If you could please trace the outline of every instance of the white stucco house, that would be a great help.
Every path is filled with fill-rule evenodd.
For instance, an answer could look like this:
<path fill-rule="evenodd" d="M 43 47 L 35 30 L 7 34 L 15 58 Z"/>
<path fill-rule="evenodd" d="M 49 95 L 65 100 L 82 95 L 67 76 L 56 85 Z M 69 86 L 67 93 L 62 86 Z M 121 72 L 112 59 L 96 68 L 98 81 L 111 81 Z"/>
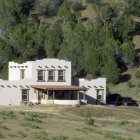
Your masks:
<path fill-rule="evenodd" d="M 74 85 L 71 85 L 71 63 L 72 62 L 63 60 L 48 58 L 47 59 L 32 61 L 28 61 L 24 63 L 20 64 L 13 62 L 9 62 L 8 71 L 8 80 L 4 80 L 0 79 L 0 105 L 16 105 L 27 104 L 30 102 L 35 103 L 39 102 L 42 104 L 54 104 L 69 105 L 73 105 L 83 103 L 93 104 L 100 103 L 106 103 L 106 80 L 105 78 L 101 78 L 89 81 L 88 81 L 84 79 L 79 79 L 79 84 L 78 86 Z"/>

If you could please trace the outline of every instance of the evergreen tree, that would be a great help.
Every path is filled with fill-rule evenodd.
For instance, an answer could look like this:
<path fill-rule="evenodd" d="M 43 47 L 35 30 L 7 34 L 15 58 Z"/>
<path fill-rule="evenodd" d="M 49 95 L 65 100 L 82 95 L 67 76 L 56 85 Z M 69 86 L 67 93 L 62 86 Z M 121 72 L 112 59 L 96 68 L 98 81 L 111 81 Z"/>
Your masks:
<path fill-rule="evenodd" d="M 120 71 L 117 66 L 116 62 L 112 59 L 110 59 L 110 61 L 109 59 L 107 63 L 106 61 L 106 63 L 102 69 L 101 70 L 101 74 L 106 77 L 108 82 L 111 83 L 115 84 L 119 81 L 120 75 Z"/>
<path fill-rule="evenodd" d="M 45 47 L 46 53 L 48 57 L 53 57 L 51 58 L 56 57 L 57 57 L 58 51 L 59 53 L 61 42 L 62 44 L 63 37 L 61 29 L 59 25 L 55 25 L 53 28 L 48 30 L 47 33 L 47 38 L 45 43 Z"/>
<path fill-rule="evenodd" d="M 130 41 L 128 42 L 126 42 L 122 44 L 121 49 L 122 54 L 122 58 L 126 64 L 128 66 L 132 66 L 134 64 L 135 56 L 136 56 L 135 53 L 134 48 L 134 44 Z"/>

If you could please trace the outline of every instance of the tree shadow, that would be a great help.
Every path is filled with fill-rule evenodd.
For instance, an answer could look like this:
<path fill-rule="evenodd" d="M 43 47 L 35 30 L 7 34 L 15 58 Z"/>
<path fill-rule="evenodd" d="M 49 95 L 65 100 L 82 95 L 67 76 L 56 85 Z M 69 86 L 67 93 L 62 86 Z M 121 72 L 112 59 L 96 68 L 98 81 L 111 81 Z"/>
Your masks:
<path fill-rule="evenodd" d="M 120 76 L 120 83 L 124 83 L 129 81 L 131 79 L 131 75 L 129 74 L 124 74 Z"/>

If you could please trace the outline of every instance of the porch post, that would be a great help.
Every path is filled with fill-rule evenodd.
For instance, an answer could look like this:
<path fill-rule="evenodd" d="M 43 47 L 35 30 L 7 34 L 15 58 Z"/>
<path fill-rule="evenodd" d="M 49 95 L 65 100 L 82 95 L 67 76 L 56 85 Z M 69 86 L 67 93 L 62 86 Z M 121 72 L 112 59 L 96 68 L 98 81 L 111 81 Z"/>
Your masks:
<path fill-rule="evenodd" d="M 79 90 L 77 93 L 77 100 L 79 100 Z"/>
<path fill-rule="evenodd" d="M 102 104 L 104 104 L 104 88 L 102 91 Z"/>
<path fill-rule="evenodd" d="M 85 90 L 83 93 L 83 99 L 85 102 Z"/>
<path fill-rule="evenodd" d="M 48 90 L 46 90 L 45 99 L 48 100 L 49 99 L 48 95 L 49 97 L 48 93 Z"/>
<path fill-rule="evenodd" d="M 53 93 L 53 103 L 54 105 L 55 94 L 54 90 Z"/>

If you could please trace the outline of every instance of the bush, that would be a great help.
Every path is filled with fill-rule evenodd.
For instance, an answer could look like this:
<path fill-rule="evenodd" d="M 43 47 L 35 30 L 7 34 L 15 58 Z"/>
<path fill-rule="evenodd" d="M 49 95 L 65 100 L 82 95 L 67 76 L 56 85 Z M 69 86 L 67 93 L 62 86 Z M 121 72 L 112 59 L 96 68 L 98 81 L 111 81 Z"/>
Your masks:
<path fill-rule="evenodd" d="M 81 2 L 74 2 L 76 3 L 72 3 L 72 9 L 77 12 L 78 11 L 85 10 L 85 6 L 83 6 Z"/>
<path fill-rule="evenodd" d="M 128 120 L 122 120 L 120 123 L 120 125 L 126 125 L 130 123 Z"/>
<path fill-rule="evenodd" d="M 50 140 L 48 138 L 48 134 L 44 131 L 40 131 L 42 132 L 37 132 L 34 136 L 35 140 Z"/>
<path fill-rule="evenodd" d="M 70 139 L 66 136 L 56 136 L 58 137 L 53 137 L 53 140 L 68 140 Z"/>
<path fill-rule="evenodd" d="M 39 115 L 36 113 L 31 113 L 33 112 L 29 113 L 25 113 L 25 120 L 33 122 L 40 123 L 42 122 Z"/>
<path fill-rule="evenodd" d="M 95 121 L 91 115 L 92 114 L 88 113 L 85 120 L 85 123 L 89 125 L 94 125 Z"/>
<path fill-rule="evenodd" d="M 89 3 L 91 3 L 99 5 L 102 3 L 102 0 L 85 0 Z"/>
<path fill-rule="evenodd" d="M 130 79 L 127 84 L 129 88 L 135 87 L 135 86 Z"/>
<path fill-rule="evenodd" d="M 140 78 L 140 71 L 137 71 L 135 74 L 136 79 L 137 78 Z"/>
<path fill-rule="evenodd" d="M 0 124 L 0 128 L 2 128 L 4 130 L 9 130 L 6 126 L 1 123 Z"/>
<path fill-rule="evenodd" d="M 34 129 L 41 129 L 39 126 L 31 123 L 23 123 L 22 126 Z"/>
<path fill-rule="evenodd" d="M 16 117 L 15 113 L 12 111 L 2 111 L 1 113 L 0 111 L 0 115 L 2 115 L 4 117 L 8 118 L 15 119 Z"/>

